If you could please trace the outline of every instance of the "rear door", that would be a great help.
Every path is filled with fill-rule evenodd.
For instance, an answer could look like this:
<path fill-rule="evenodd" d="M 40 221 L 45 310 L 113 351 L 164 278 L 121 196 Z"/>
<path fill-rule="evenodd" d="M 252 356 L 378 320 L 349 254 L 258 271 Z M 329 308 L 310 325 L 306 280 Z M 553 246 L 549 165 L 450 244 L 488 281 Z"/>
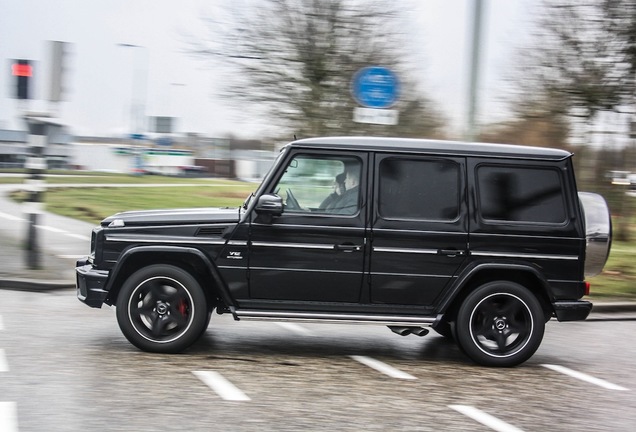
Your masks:
<path fill-rule="evenodd" d="M 370 257 L 371 303 L 378 304 L 415 306 L 419 307 L 433 305 L 448 284 L 455 277 L 467 254 L 467 209 L 465 183 L 465 158 L 378 154 L 374 161 L 375 182 L 373 195 L 371 245 Z"/>

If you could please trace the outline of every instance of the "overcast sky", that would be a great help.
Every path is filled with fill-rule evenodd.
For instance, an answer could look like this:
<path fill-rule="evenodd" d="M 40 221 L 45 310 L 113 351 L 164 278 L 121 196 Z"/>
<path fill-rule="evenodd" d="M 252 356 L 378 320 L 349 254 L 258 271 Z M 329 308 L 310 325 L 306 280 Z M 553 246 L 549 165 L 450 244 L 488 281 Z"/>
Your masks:
<path fill-rule="evenodd" d="M 65 79 L 68 85 L 67 100 L 57 107 L 60 120 L 70 127 L 73 134 L 119 136 L 131 131 L 130 103 L 133 97 L 145 100 L 147 115 L 180 117 L 177 132 L 196 132 L 218 137 L 231 132 L 243 137 L 258 137 L 265 127 L 263 121 L 248 118 L 231 110 L 215 94 L 223 84 L 220 77 L 210 66 L 184 53 L 185 45 L 184 33 L 205 35 L 205 28 L 200 18 L 210 11 L 213 0 L 0 0 L 0 128 L 19 129 L 23 127 L 16 117 L 17 103 L 11 96 L 14 90 L 10 69 L 11 59 L 35 59 L 35 100 L 30 102 L 32 110 L 46 111 L 52 108 L 45 102 L 49 56 L 46 40 L 70 42 L 69 72 Z M 413 58 L 426 89 L 452 121 L 453 127 L 461 133 L 467 99 L 468 33 L 473 0 L 419 0 L 408 31 L 412 34 Z M 515 49 L 528 32 L 528 24 L 536 11 L 532 0 L 485 0 L 483 66 L 480 90 L 482 119 L 488 119 L 501 114 L 501 107 L 497 102 L 502 95 L 502 76 L 510 67 Z M 146 95 L 132 92 L 135 75 L 147 88 Z M 133 44 L 139 48 L 122 47 L 118 44 Z"/>

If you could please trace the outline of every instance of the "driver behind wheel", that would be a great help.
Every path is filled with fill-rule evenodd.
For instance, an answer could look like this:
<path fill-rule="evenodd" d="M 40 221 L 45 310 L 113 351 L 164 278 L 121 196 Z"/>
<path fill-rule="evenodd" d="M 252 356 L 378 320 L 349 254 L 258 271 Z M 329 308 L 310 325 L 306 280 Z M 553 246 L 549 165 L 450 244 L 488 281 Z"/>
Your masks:
<path fill-rule="evenodd" d="M 346 173 L 343 172 L 337 175 L 334 180 L 333 187 L 333 191 L 330 195 L 325 198 L 318 208 L 322 210 L 328 209 L 336 203 L 345 192 L 345 181 Z"/>
<path fill-rule="evenodd" d="M 358 207 L 360 175 L 360 165 L 356 163 L 357 164 L 348 164 L 345 169 L 345 182 L 344 180 L 345 192 L 326 209 L 326 210 L 332 213 L 350 215 L 354 214 Z"/>

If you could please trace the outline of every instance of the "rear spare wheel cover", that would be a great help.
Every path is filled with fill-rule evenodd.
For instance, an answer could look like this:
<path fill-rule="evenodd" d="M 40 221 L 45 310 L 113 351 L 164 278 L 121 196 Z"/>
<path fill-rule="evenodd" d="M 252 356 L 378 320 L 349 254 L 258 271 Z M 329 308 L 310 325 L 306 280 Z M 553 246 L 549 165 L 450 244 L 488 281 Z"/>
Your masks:
<path fill-rule="evenodd" d="M 579 192 L 579 197 L 585 217 L 586 245 L 585 276 L 590 277 L 597 275 L 601 272 L 608 258 L 611 245 L 612 230 L 610 214 L 608 206 L 604 198 L 600 195 L 593 193 L 583 192 Z"/>

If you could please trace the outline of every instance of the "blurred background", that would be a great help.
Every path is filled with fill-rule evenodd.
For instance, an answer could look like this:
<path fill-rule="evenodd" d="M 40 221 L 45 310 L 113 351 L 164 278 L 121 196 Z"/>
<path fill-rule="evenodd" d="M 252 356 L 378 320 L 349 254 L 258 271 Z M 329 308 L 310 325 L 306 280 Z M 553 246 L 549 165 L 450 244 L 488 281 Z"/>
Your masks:
<path fill-rule="evenodd" d="M 0 328 L 0 432 L 34 431 L 137 430 L 278 430 L 282 431 L 487 430 L 457 413 L 473 407 L 495 417 L 496 430 L 537 430 L 636 431 L 635 365 L 636 233 L 636 0 L 0 0 L 0 283 Z M 573 153 L 579 190 L 601 193 L 611 206 L 614 234 L 610 257 L 602 273 L 591 280 L 594 312 L 586 322 L 550 323 L 541 349 L 525 367 L 493 370 L 470 365 L 459 350 L 440 336 L 398 338 L 382 327 L 234 322 L 228 315 L 214 318 L 210 331 L 188 355 L 168 357 L 134 350 L 115 327 L 112 309 L 92 310 L 80 305 L 69 290 L 48 291 L 59 280 L 74 289 L 76 261 L 90 252 L 91 229 L 103 218 L 124 210 L 168 208 L 240 206 L 270 167 L 281 146 L 295 139 L 329 135 L 373 135 L 471 141 L 519 144 L 567 149 Z M 251 402 L 223 401 L 196 378 L 197 372 L 213 370 L 245 390 Z M 394 378 L 361 365 L 354 357 L 380 359 L 408 374 Z M 18 291 L 16 280 L 46 287 L 43 292 Z"/>
<path fill-rule="evenodd" d="M 636 0 L 600 0 L 583 3 L 571 0 L 482 0 L 448 1 L 306 0 L 185 0 L 87 1 L 75 0 L 0 0 L 0 169 L 21 171 L 30 154 L 28 121 L 47 124 L 46 169 L 189 177 L 204 177 L 258 180 L 265 174 L 280 147 L 292 139 L 328 135 L 373 135 L 495 142 L 564 148 L 574 153 L 579 189 L 603 193 L 612 208 L 616 241 L 632 243 L 636 174 Z"/>

